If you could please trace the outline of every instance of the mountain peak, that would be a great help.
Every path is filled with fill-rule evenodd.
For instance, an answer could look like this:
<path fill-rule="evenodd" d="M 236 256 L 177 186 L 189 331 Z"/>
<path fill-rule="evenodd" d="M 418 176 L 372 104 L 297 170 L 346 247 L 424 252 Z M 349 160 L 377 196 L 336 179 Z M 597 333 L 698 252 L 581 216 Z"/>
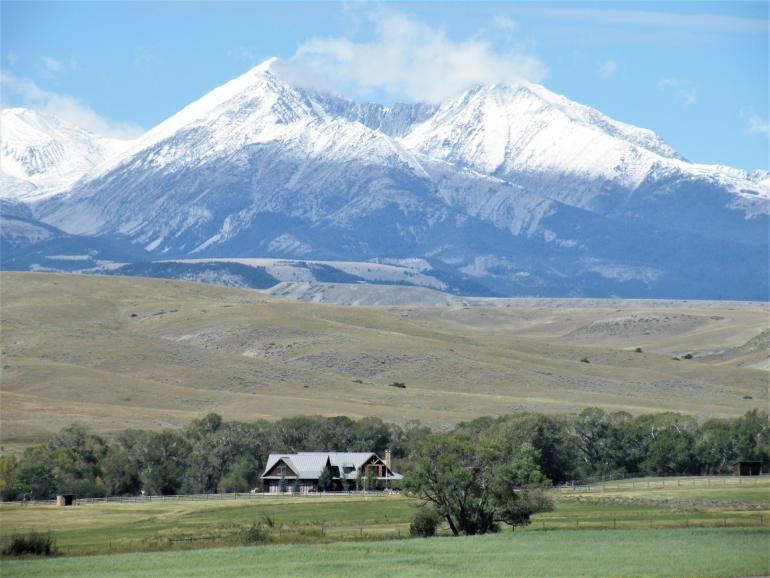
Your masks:
<path fill-rule="evenodd" d="M 43 199 L 63 191 L 103 161 L 126 147 L 129 141 L 101 137 L 49 113 L 28 108 L 17 107 L 2 109 L 2 139 L 0 157 L 3 181 L 2 198 L 28 202 Z"/>
<path fill-rule="evenodd" d="M 588 181 L 613 181 L 630 190 L 639 185 L 655 163 L 666 159 L 684 160 L 653 132 L 613 120 L 593 108 L 574 102 L 539 85 L 528 82 L 517 82 L 476 86 L 441 107 L 430 119 L 416 127 L 402 140 L 407 147 L 430 157 L 461 164 L 482 172 L 508 179 L 521 174 L 535 177 L 539 174 L 574 174 Z"/>
<path fill-rule="evenodd" d="M 252 68 L 250 72 L 255 73 L 272 73 L 275 71 L 273 69 L 280 60 L 278 57 L 274 56 L 268 58 L 256 66 Z"/>

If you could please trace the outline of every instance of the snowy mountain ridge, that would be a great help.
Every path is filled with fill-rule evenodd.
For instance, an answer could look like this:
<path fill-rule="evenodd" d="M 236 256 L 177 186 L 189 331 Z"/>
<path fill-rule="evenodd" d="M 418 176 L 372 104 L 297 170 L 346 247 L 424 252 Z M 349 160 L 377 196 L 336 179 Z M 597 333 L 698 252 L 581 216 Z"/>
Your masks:
<path fill-rule="evenodd" d="M 439 108 L 435 114 L 402 138 L 406 147 L 432 158 L 460 164 L 529 188 L 538 186 L 543 194 L 575 206 L 591 208 L 594 197 L 603 193 L 604 184 L 609 182 L 628 190 L 635 190 L 649 177 L 666 171 L 677 172 L 682 175 L 707 178 L 729 185 L 735 193 L 743 195 L 748 188 L 759 197 L 770 198 L 770 187 L 749 177 L 745 171 L 716 165 L 699 165 L 688 162 L 652 131 L 616 121 L 587 106 L 575 103 L 538 85 L 523 82 L 513 85 L 496 85 L 476 87 Z M 566 175 L 579 181 L 565 191 L 562 181 Z"/>
<path fill-rule="evenodd" d="M 26 202 L 39 201 L 64 192 L 77 181 L 107 159 L 113 157 L 129 146 L 130 141 L 100 137 L 47 113 L 21 108 L 2 109 L 0 124 L 1 145 L 0 150 L 0 171 L 3 185 L 0 197 L 5 199 Z"/>
<path fill-rule="evenodd" d="M 177 260 L 177 267 L 201 267 L 185 260 L 261 258 L 346 262 L 429 259 L 437 275 L 472 277 L 475 288 L 493 294 L 666 296 L 762 298 L 767 281 L 751 284 L 768 266 L 766 237 L 770 210 L 770 180 L 765 173 L 689 163 L 653 132 L 610 119 L 599 112 L 529 83 L 475 87 L 441 106 L 361 104 L 285 83 L 270 60 L 204 95 L 102 163 L 64 191 L 30 205 L 35 217 L 68 233 L 126 240 L 151 253 L 156 260 Z"/>

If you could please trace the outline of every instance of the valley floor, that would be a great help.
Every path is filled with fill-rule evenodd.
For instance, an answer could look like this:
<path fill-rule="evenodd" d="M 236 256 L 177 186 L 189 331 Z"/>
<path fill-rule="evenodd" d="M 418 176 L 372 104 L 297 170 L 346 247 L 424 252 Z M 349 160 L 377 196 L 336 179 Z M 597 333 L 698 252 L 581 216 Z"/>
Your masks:
<path fill-rule="evenodd" d="M 551 491 L 556 501 L 556 511 L 535 516 L 532 525 L 496 535 L 461 538 L 449 537 L 444 527 L 440 537 L 407 539 L 409 522 L 419 502 L 403 496 L 263 497 L 225 495 L 210 499 L 153 500 L 140 503 L 94 503 L 65 508 L 46 505 L 0 505 L 0 534 L 7 538 L 11 532 L 52 531 L 63 557 L 48 559 L 0 559 L 0 572 L 4 577 L 217 576 L 551 576 L 757 576 L 770 574 L 770 477 L 753 478 L 711 477 L 650 478 L 601 483 L 586 487 Z M 268 544 L 238 548 L 240 531 L 254 522 L 271 523 Z"/>

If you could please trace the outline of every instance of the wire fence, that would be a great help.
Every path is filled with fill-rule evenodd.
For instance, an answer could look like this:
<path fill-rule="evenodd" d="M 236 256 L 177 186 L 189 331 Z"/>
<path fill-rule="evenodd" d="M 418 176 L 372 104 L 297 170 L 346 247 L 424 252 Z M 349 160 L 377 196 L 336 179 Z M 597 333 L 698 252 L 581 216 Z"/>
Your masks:
<path fill-rule="evenodd" d="M 400 495 L 400 492 L 391 490 L 371 491 L 335 491 L 294 493 L 290 491 L 284 493 L 276 492 L 211 493 L 205 494 L 148 495 L 126 496 L 115 496 L 99 498 L 78 497 L 73 501 L 73 505 L 150 503 L 156 502 L 195 501 L 225 501 L 240 500 L 245 501 L 295 498 L 296 499 L 363 498 L 378 498 L 396 496 Z M 56 505 L 56 499 L 48 500 L 29 500 L 0 502 L 0 506 L 23 506 Z"/>
<path fill-rule="evenodd" d="M 577 492 L 582 493 L 589 492 L 622 491 L 630 489 L 654 489 L 700 487 L 713 487 L 764 485 L 770 481 L 770 475 L 763 474 L 755 476 L 698 476 L 663 478 L 659 477 L 651 478 L 636 478 L 630 479 L 587 482 L 575 482 L 555 486 L 554 490 L 561 492 Z"/>
<path fill-rule="evenodd" d="M 770 475 L 764 474 L 756 476 L 736 476 L 730 475 L 718 476 L 664 477 L 617 479 L 602 481 L 582 481 L 554 486 L 553 490 L 558 493 L 597 493 L 630 490 L 628 489 L 650 490 L 671 488 L 743 486 L 760 485 L 770 483 Z M 286 498 L 324 499 L 346 497 L 380 497 L 401 495 L 397 490 L 367 491 L 360 490 L 293 493 L 290 488 L 286 493 L 274 492 L 258 492 L 160 495 L 115 496 L 100 498 L 76 498 L 75 505 L 111 503 L 144 503 L 172 501 L 241 500 L 256 500 Z M 0 502 L 0 506 L 7 505 L 56 505 L 56 500 L 31 500 Z"/>

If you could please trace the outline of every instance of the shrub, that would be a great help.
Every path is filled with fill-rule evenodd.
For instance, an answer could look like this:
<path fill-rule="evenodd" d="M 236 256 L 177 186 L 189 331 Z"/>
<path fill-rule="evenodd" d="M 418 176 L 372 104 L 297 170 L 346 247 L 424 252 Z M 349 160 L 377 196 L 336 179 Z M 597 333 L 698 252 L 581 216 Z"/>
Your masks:
<path fill-rule="evenodd" d="M 405 389 L 406 388 L 406 384 L 402 382 L 393 382 L 389 384 L 389 386 L 398 388 Z"/>
<path fill-rule="evenodd" d="M 22 556 L 26 555 L 49 556 L 53 556 L 58 554 L 55 538 L 50 532 L 44 534 L 33 531 L 23 534 L 14 532 L 12 536 L 8 540 L 3 543 L 2 555 L 7 556 Z"/>
<path fill-rule="evenodd" d="M 269 539 L 269 532 L 266 526 L 259 522 L 254 522 L 248 527 L 242 529 L 240 535 L 241 541 L 245 544 L 258 544 L 267 542 Z"/>
<path fill-rule="evenodd" d="M 435 535 L 438 526 L 440 522 L 440 515 L 433 507 L 425 506 L 418 509 L 414 515 L 410 525 L 410 535 L 421 537 L 430 537 Z"/>

